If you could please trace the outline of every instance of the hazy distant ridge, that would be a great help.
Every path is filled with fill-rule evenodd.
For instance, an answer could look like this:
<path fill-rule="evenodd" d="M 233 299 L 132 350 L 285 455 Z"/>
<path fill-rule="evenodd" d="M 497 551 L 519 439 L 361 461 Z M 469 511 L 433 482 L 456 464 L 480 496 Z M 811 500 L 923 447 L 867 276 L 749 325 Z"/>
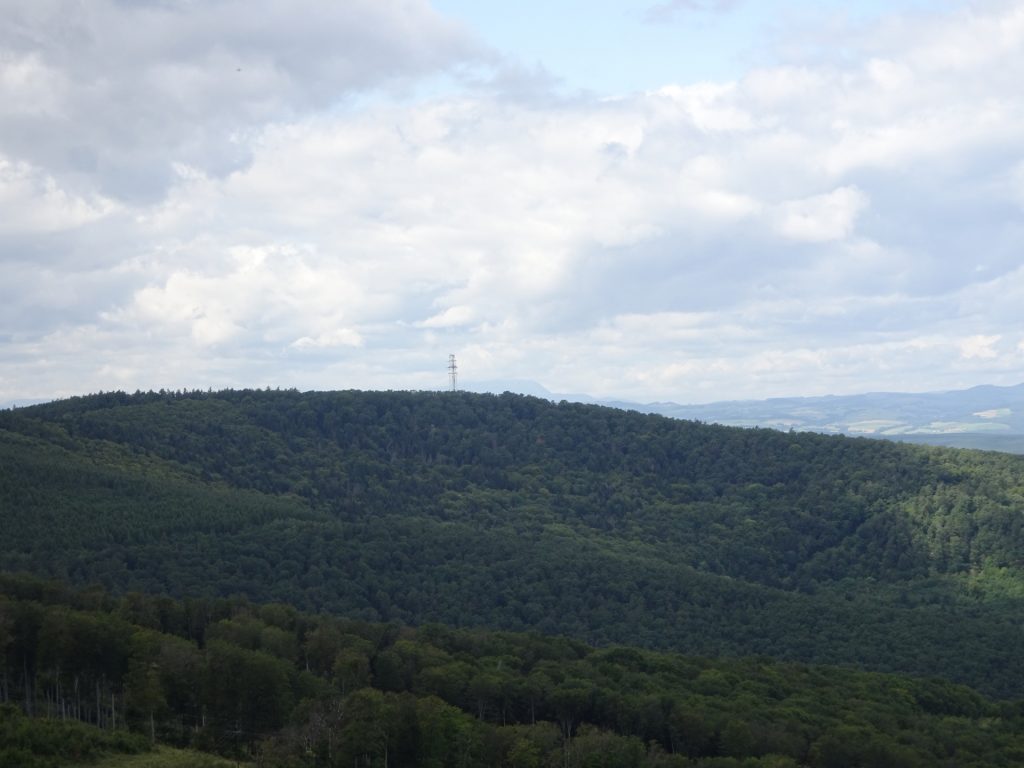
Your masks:
<path fill-rule="evenodd" d="M 595 403 L 667 416 L 732 426 L 755 427 L 865 436 L 951 446 L 1024 453 L 1024 384 L 1006 387 L 986 385 L 955 391 L 919 393 L 874 393 L 717 402 L 697 405 L 687 405 L 670 402 L 641 403 L 619 400 L 599 400 L 583 395 L 564 395 L 551 393 L 535 382 L 508 381 L 504 389 L 560 400 Z M 499 382 L 482 382 L 479 391 L 501 391 Z"/>

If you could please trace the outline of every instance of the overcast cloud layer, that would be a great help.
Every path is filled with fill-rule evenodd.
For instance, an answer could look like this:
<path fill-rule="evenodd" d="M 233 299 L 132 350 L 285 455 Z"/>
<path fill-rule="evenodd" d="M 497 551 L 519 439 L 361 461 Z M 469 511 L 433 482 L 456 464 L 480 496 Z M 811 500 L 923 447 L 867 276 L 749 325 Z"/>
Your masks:
<path fill-rule="evenodd" d="M 8 0 L 0 44 L 0 401 L 117 389 L 295 386 L 301 388 L 442 388 L 448 352 L 457 353 L 464 381 L 530 378 L 555 391 L 677 402 L 876 390 L 932 390 L 1024 380 L 1024 3 L 968 3 L 848 25 L 835 17 L 765 36 L 770 62 L 728 82 L 663 82 L 630 94 L 577 92 L 535 62 L 521 62 L 419 0 L 141 2 Z M 647 17 L 684 25 L 688 12 L 745 13 L 744 3 L 652 3 Z"/>

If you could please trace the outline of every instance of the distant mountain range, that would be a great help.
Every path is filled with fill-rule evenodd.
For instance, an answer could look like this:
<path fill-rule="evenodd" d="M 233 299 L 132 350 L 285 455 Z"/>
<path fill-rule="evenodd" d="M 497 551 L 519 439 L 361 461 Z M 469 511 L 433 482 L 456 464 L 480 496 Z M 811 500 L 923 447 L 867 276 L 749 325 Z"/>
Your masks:
<path fill-rule="evenodd" d="M 728 401 L 697 405 L 685 405 L 672 402 L 639 403 L 619 400 L 599 400 L 585 395 L 552 393 L 533 381 L 513 380 L 504 382 L 481 382 L 472 389 L 481 392 L 509 391 L 559 400 L 600 404 L 618 408 L 725 425 L 853 435 L 956 447 L 1024 453 L 1024 384 L 1006 387 L 985 385 L 957 391 L 918 393 L 872 393 L 838 396 L 776 398 L 761 400 Z"/>

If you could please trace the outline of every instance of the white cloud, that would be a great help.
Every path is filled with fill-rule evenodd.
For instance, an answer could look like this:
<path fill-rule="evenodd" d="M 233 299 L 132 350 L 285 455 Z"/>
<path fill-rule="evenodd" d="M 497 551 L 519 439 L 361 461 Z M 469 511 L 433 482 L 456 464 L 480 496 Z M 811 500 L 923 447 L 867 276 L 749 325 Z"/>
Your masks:
<path fill-rule="evenodd" d="M 239 349 L 252 349 L 264 346 L 277 351 L 289 346 L 301 349 L 362 345 L 362 337 L 357 327 L 351 327 L 348 317 L 370 318 L 379 308 L 380 296 L 368 295 L 343 266 L 325 263 L 315 251 L 288 246 L 235 247 L 228 249 L 228 257 L 222 265 L 210 264 L 205 271 L 175 269 L 162 281 L 137 290 L 129 306 L 102 316 L 112 326 L 124 328 L 136 327 L 161 339 L 190 338 L 199 348 L 233 346 Z M 201 254 L 210 244 L 193 243 Z"/>
<path fill-rule="evenodd" d="M 248 141 L 262 126 L 316 110 L 334 108 L 354 93 L 447 69 L 485 55 L 468 33 L 432 10 L 426 0 L 348 0 L 342 3 L 271 0 L 213 0 L 201 3 L 126 3 L 108 0 L 72 5 L 56 0 L 6 3 L 0 41 L 0 149 L 15 160 L 24 160 L 56 176 L 96 184 L 108 196 L 144 202 L 159 199 L 173 182 L 172 165 L 180 161 L 219 176 L 245 166 L 250 157 Z"/>
<path fill-rule="evenodd" d="M 0 68 L 0 201 L 10 214 L 0 225 L 0 263 L 12 280 L 0 285 L 0 317 L 11 336 L 0 349 L 5 371 L 0 398 L 123 386 L 421 386 L 444 383 L 444 362 L 453 350 L 470 378 L 538 378 L 552 390 L 680 400 L 880 389 L 935 389 L 1024 375 L 1024 350 L 1002 340 L 1017 337 L 1024 278 L 1020 265 L 1024 109 L 1017 93 L 1024 68 L 1019 9 L 1012 6 L 876 24 L 847 60 L 809 59 L 756 68 L 734 82 L 681 84 L 613 99 L 582 95 L 526 100 L 476 86 L 415 99 L 344 100 L 348 94 L 488 59 L 462 31 L 419 2 L 314 5 L 306 16 L 272 0 L 254 6 L 223 0 L 185 14 L 166 4 L 78 6 L 55 28 L 57 3 L 20 4 L 0 43 L 8 68 Z M 989 49 L 971 39 L 982 32 L 993 36 Z M 114 35 L 136 23 L 139 37 Z"/>
<path fill-rule="evenodd" d="M 780 233 L 791 239 L 809 242 L 824 242 L 843 239 L 852 235 L 856 218 L 868 205 L 867 196 L 855 187 L 850 186 L 839 188 L 828 193 L 797 200 L 786 201 L 778 206 L 776 225 Z"/>
<path fill-rule="evenodd" d="M 725 13 L 735 8 L 742 0 L 666 0 L 649 7 L 645 13 L 645 19 L 652 23 L 667 23 L 672 21 L 677 17 L 685 14 L 704 13 Z"/>
<path fill-rule="evenodd" d="M 345 346 L 359 347 L 363 345 L 363 338 L 358 332 L 350 328 L 340 328 L 333 331 L 323 333 L 314 338 L 305 336 L 293 342 L 291 346 L 300 349 L 321 349 Z"/>
<path fill-rule="evenodd" d="M 736 88 L 734 83 L 716 83 L 706 82 L 684 87 L 676 86 L 665 86 L 654 94 L 661 103 L 656 105 L 664 112 L 675 111 L 689 119 L 696 128 L 705 133 L 734 132 L 745 132 L 754 128 L 754 119 L 736 103 L 735 94 Z"/>
<path fill-rule="evenodd" d="M 474 308 L 464 305 L 458 305 L 446 309 L 417 324 L 419 327 L 428 328 L 449 328 L 467 325 L 471 322 L 475 316 Z"/>
<path fill-rule="evenodd" d="M 1003 338 L 999 335 L 975 335 L 962 340 L 959 345 L 961 354 L 964 358 L 973 358 L 990 359 L 998 357 L 999 353 L 993 346 Z"/>
<path fill-rule="evenodd" d="M 0 222 L 0 234 L 14 232 L 39 234 L 72 229 L 108 216 L 119 208 L 113 202 L 101 196 L 83 197 L 61 187 L 54 178 L 23 162 L 14 162 L 0 154 L 0 207 L 5 212 Z"/>

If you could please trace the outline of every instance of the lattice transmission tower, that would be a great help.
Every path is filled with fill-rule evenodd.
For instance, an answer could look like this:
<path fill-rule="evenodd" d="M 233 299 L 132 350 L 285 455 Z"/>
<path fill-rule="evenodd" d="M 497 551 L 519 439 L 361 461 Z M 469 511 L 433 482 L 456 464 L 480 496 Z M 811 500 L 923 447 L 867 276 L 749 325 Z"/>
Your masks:
<path fill-rule="evenodd" d="M 450 354 L 448 364 L 450 391 L 457 391 L 457 369 L 456 358 L 454 354 Z"/>

